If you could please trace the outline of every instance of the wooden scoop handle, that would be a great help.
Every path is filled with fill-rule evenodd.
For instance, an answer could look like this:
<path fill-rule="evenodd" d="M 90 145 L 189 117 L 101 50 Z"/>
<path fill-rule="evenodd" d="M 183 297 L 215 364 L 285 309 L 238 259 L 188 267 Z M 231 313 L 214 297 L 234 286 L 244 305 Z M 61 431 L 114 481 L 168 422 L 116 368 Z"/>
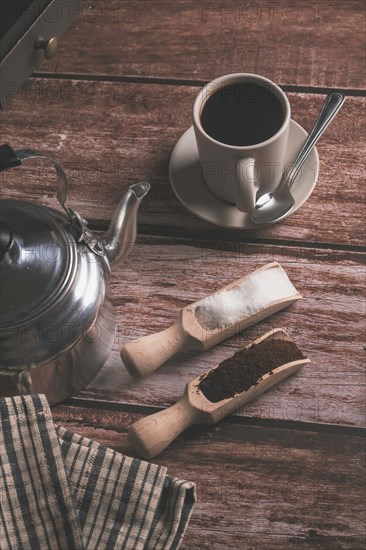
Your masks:
<path fill-rule="evenodd" d="M 154 371 L 177 352 L 182 350 L 187 341 L 187 336 L 183 330 L 180 322 L 176 320 L 173 325 L 166 329 L 157 333 L 145 336 L 137 340 L 129 342 L 122 346 L 121 351 L 121 357 L 124 364 L 130 374 L 135 377 L 140 377 L 148 375 Z"/>
<path fill-rule="evenodd" d="M 129 439 L 137 453 L 140 457 L 148 459 L 154 457 L 160 453 L 184 430 L 190 426 L 201 422 L 201 417 L 202 413 L 191 406 L 185 396 L 172 406 L 164 410 L 143 418 L 130 426 L 128 433 Z"/>

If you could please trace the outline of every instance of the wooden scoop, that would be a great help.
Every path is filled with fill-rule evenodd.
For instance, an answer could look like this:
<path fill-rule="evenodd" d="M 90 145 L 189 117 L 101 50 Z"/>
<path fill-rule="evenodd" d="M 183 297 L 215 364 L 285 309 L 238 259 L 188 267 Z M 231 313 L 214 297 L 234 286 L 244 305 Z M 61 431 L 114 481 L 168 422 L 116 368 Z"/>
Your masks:
<path fill-rule="evenodd" d="M 279 300 L 274 300 L 271 304 L 254 314 L 248 315 L 242 319 L 230 325 L 214 327 L 211 331 L 200 325 L 195 313 L 195 309 L 203 300 L 198 301 L 185 307 L 179 312 L 175 321 L 170 327 L 160 332 L 126 343 L 121 349 L 121 358 L 126 368 L 132 376 L 141 377 L 150 374 L 176 353 L 185 350 L 205 350 L 279 311 L 303 297 L 297 292 Z M 276 268 L 282 270 L 286 276 L 285 272 L 278 262 L 272 262 L 254 271 L 249 275 Z M 213 295 L 233 289 L 249 276 L 244 276 L 224 287 L 211 295 Z"/>
<path fill-rule="evenodd" d="M 199 385 L 203 378 L 218 366 L 199 375 L 187 384 L 183 395 L 179 401 L 169 408 L 142 419 L 131 425 L 128 432 L 129 438 L 138 455 L 144 458 L 153 458 L 161 452 L 184 430 L 191 425 L 200 424 L 215 424 L 226 416 L 271 388 L 298 370 L 305 364 L 310 362 L 309 358 L 305 358 L 285 364 L 274 369 L 269 373 L 262 376 L 257 383 L 244 392 L 215 403 L 208 400 L 200 390 Z M 267 339 L 273 339 L 292 340 L 284 330 L 278 328 L 267 333 L 245 348 L 257 344 Z"/>

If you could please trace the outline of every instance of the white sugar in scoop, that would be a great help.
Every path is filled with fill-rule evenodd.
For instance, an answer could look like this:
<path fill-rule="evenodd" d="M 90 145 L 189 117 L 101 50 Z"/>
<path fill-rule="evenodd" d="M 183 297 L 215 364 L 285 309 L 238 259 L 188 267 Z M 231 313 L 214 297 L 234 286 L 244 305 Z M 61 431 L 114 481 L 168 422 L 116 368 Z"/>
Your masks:
<path fill-rule="evenodd" d="M 233 335 L 281 310 L 302 297 L 292 284 L 283 268 L 277 262 L 273 262 L 233 282 L 214 294 L 185 307 L 179 312 L 174 323 L 168 328 L 160 332 L 126 343 L 121 350 L 121 356 L 124 364 L 131 375 L 139 377 L 147 375 L 155 370 L 178 351 L 189 350 L 205 350 Z"/>
<path fill-rule="evenodd" d="M 258 270 L 244 278 L 241 283 L 237 284 L 231 288 L 219 291 L 189 307 L 190 311 L 194 311 L 199 324 L 207 329 L 211 328 L 226 327 L 257 313 L 270 305 L 275 301 L 298 295 L 297 291 L 292 284 L 283 268 L 278 264 L 274 264 L 270 269 Z"/>

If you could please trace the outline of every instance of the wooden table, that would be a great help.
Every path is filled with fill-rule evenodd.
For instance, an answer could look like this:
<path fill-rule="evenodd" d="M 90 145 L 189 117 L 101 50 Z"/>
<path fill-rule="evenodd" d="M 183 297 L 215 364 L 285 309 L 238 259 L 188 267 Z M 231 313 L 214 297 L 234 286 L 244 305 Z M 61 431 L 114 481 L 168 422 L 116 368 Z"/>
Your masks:
<path fill-rule="evenodd" d="M 32 146 L 63 162 L 70 179 L 70 204 L 89 220 L 91 228 L 105 230 L 121 193 L 133 182 L 148 178 L 153 188 L 140 209 L 138 244 L 126 263 L 115 268 L 110 286 L 118 312 L 119 331 L 112 354 L 99 376 L 84 391 L 52 410 L 57 423 L 127 454 L 133 454 L 125 433 L 130 422 L 173 404 L 187 381 L 272 327 L 284 327 L 312 361 L 296 375 L 217 426 L 190 429 L 154 461 L 168 466 L 170 474 L 197 481 L 198 502 L 181 548 L 188 549 L 365 549 L 364 446 L 365 409 L 364 280 L 364 119 L 364 1 L 347 0 L 312 2 L 228 2 L 187 0 L 113 1 L 92 0 L 69 32 L 62 39 L 58 54 L 42 65 L 1 115 L 3 140 L 18 148 Z M 342 110 L 319 143 L 320 176 L 313 195 L 301 209 L 280 224 L 253 232 L 222 230 L 194 217 L 178 203 L 168 181 L 168 162 L 174 144 L 191 123 L 191 106 L 200 86 L 218 75 L 240 71 L 259 73 L 279 83 L 290 99 L 294 119 L 309 130 L 327 91 L 341 88 L 348 97 Z M 131 380 L 121 362 L 118 350 L 124 341 L 164 328 L 173 320 L 178 309 L 271 260 L 279 260 L 304 298 L 302 302 L 204 353 L 180 354 L 144 381 Z M 36 164 L 6 174 L 1 195 L 56 206 L 53 174 Z"/>

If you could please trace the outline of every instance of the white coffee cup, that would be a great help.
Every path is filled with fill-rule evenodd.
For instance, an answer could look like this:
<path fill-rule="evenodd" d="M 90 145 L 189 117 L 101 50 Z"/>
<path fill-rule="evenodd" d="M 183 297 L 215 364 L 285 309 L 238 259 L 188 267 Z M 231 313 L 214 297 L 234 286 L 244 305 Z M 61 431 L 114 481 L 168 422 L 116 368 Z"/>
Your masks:
<path fill-rule="evenodd" d="M 217 78 L 202 88 L 195 101 L 193 108 L 193 123 L 201 165 L 203 178 L 211 192 L 222 200 L 235 205 L 240 211 L 249 212 L 254 209 L 256 197 L 274 190 L 279 184 L 284 168 L 291 113 L 290 104 L 285 94 L 276 84 L 264 77 L 248 73 L 236 73 Z M 206 102 L 211 98 L 210 104 Z"/>

